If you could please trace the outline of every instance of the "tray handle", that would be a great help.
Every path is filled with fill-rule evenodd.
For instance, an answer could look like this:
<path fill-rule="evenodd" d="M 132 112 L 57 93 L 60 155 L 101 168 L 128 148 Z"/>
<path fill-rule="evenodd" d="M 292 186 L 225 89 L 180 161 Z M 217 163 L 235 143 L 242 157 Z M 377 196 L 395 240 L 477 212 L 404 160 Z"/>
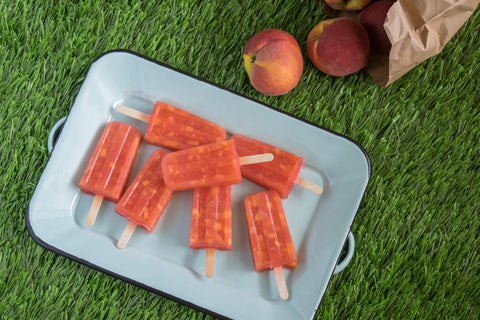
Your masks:
<path fill-rule="evenodd" d="M 352 231 L 349 231 L 349 233 L 347 239 L 348 250 L 346 255 L 344 259 L 342 261 L 338 262 L 334 270 L 333 274 L 337 274 L 344 270 L 350 262 L 353 256 L 354 251 L 355 243 L 354 237 Z"/>
<path fill-rule="evenodd" d="M 50 153 L 52 152 L 60 132 L 66 120 L 66 117 L 63 117 L 55 123 L 55 124 L 52 128 L 49 133 L 47 145 L 48 149 L 49 154 Z"/>

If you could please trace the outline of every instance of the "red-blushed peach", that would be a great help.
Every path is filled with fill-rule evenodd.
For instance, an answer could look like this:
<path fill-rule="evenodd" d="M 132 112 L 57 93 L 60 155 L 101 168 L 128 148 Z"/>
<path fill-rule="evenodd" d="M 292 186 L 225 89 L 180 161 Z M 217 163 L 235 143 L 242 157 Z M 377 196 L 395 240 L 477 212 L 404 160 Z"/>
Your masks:
<path fill-rule="evenodd" d="M 318 69 L 327 74 L 334 76 L 345 76 L 357 72 L 367 65 L 369 50 L 369 39 L 365 30 L 357 20 L 345 17 L 323 20 L 312 29 L 307 38 L 307 52 L 310 59 Z"/>
<path fill-rule="evenodd" d="M 360 10 L 367 6 L 371 1 L 372 0 L 324 0 L 327 5 L 334 9 L 339 10 L 347 10 L 349 11 Z"/>
<path fill-rule="evenodd" d="M 370 39 L 371 46 L 378 50 L 380 52 L 385 54 L 389 52 L 391 48 L 391 43 L 387 35 L 383 26 L 386 20 L 387 14 L 390 8 L 396 1 L 382 0 L 371 4 L 361 11 L 358 17 L 359 21 L 365 29 Z"/>
<path fill-rule="evenodd" d="M 255 34 L 247 43 L 243 52 L 243 63 L 252 85 L 255 89 L 264 94 L 271 96 L 275 96 L 284 94 L 292 90 L 298 83 L 303 71 L 303 58 L 300 47 L 294 37 L 287 32 L 277 29 L 265 29 Z"/>

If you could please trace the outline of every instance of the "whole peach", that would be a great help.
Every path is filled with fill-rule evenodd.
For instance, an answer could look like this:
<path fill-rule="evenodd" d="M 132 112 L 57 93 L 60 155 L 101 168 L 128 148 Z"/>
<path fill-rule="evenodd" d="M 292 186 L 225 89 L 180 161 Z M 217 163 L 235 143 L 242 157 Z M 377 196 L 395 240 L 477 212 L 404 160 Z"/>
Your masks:
<path fill-rule="evenodd" d="M 390 8 L 396 1 L 383 0 L 381 1 L 375 2 L 363 9 L 358 16 L 360 22 L 363 26 L 367 32 L 369 36 L 372 47 L 373 47 L 382 53 L 388 53 L 391 48 L 391 43 L 384 29 L 383 24 L 385 23 L 387 14 Z"/>
<path fill-rule="evenodd" d="M 284 31 L 277 29 L 265 29 L 255 34 L 247 43 L 243 52 L 243 63 L 251 83 L 254 88 L 260 92 L 270 96 L 282 95 L 292 90 L 298 83 L 303 71 L 303 58 L 300 47 L 294 37 Z"/>
<path fill-rule="evenodd" d="M 307 38 L 307 50 L 309 58 L 319 70 L 333 76 L 342 76 L 354 73 L 365 67 L 367 65 L 369 50 L 369 39 L 365 30 L 359 22 L 352 18 L 340 17 L 338 18 L 323 20 L 312 29 Z"/>
<path fill-rule="evenodd" d="M 338 10 L 347 10 L 349 11 L 360 10 L 367 6 L 371 1 L 372 0 L 325 0 L 325 3 L 332 8 Z"/>

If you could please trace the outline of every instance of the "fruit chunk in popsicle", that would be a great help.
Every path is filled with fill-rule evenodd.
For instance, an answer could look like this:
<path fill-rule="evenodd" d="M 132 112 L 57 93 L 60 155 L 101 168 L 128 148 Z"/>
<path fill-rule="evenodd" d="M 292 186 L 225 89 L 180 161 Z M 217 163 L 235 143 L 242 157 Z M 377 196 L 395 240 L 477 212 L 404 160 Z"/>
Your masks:
<path fill-rule="evenodd" d="M 239 134 L 231 136 L 235 140 L 237 149 L 239 156 L 246 156 L 254 154 L 270 152 L 274 155 L 274 160 L 270 162 L 259 163 L 241 167 L 241 172 L 243 177 L 253 182 L 266 189 L 277 191 L 282 198 L 287 198 L 294 184 L 299 184 L 303 187 L 317 193 L 322 193 L 322 188 L 299 177 L 300 170 L 304 162 L 303 158 L 274 146 L 268 144 Z"/>
<path fill-rule="evenodd" d="M 141 140 L 141 134 L 138 129 L 125 123 L 113 121 L 107 124 L 97 144 L 79 184 L 81 191 L 91 195 L 95 195 L 94 203 L 87 219 L 87 225 L 93 225 L 97 212 L 103 198 L 116 203 L 120 198 L 124 190 L 130 174 Z"/>
<path fill-rule="evenodd" d="M 144 136 L 144 141 L 148 143 L 156 145 L 172 150 L 180 150 L 198 146 L 226 140 L 226 133 L 223 128 L 205 119 L 181 109 L 161 101 L 156 101 L 151 115 L 146 114 L 122 105 L 117 107 L 117 111 L 143 121 L 148 122 L 148 126 Z"/>
<path fill-rule="evenodd" d="M 259 272 L 270 269 L 274 269 L 280 294 L 283 300 L 288 298 L 288 293 L 283 276 L 283 271 L 282 267 L 286 266 L 291 267 L 296 267 L 297 263 L 297 257 L 285 215 L 280 196 L 274 191 L 263 191 L 247 196 L 244 202 L 249 236 L 250 247 L 255 271 Z"/>
<path fill-rule="evenodd" d="M 192 211 L 190 233 L 190 248 L 195 249 L 207 249 L 206 262 L 206 275 L 210 278 L 213 274 L 215 249 L 222 250 L 231 250 L 232 246 L 232 222 L 231 199 L 231 185 L 227 186 L 197 189 L 193 191 Z"/>
<path fill-rule="evenodd" d="M 228 140 L 220 142 L 174 152 L 167 154 L 162 161 L 162 167 L 165 183 L 171 190 L 184 190 L 206 188 L 217 186 L 223 186 L 241 183 L 242 179 L 240 166 L 249 163 L 250 160 L 257 161 L 271 161 L 273 158 L 271 154 L 259 155 L 255 155 L 248 157 L 238 157 L 234 140 Z"/>
<path fill-rule="evenodd" d="M 129 186 L 115 207 L 115 212 L 127 218 L 131 226 L 125 230 L 129 230 L 137 225 L 144 227 L 148 233 L 152 233 L 171 198 L 173 192 L 164 185 L 161 167 L 161 161 L 164 155 L 168 153 L 166 150 L 159 149 L 154 151 L 140 171 Z M 126 245 L 131 233 L 121 238 L 118 245 L 122 248 Z"/>

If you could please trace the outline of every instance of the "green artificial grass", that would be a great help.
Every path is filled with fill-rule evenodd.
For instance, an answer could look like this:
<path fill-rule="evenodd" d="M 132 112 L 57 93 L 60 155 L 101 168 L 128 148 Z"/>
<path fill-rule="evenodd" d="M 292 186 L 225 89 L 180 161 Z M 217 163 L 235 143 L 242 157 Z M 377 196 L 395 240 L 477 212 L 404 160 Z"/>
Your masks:
<path fill-rule="evenodd" d="M 213 319 L 209 315 L 149 292 L 45 250 L 33 241 L 26 230 L 25 213 L 31 196 L 48 159 L 47 140 L 49 130 L 59 118 L 67 115 L 89 67 L 95 58 L 106 51 L 119 48 L 130 49 L 344 135 L 356 141 L 366 149 L 372 163 L 372 177 L 352 228 L 357 244 L 353 260 L 343 273 L 333 276 L 317 312 L 316 319 L 480 319 L 480 313 L 480 218 L 479 206 L 480 182 L 480 114 L 479 65 L 480 13 L 478 9 L 440 54 L 422 63 L 387 88 L 378 87 L 363 70 L 351 76 L 336 78 L 321 74 L 308 59 L 305 48 L 307 33 L 325 16 L 315 1 L 120 1 L 57 1 L 10 0 L 0 2 L 0 319 Z M 266 28 L 280 28 L 292 34 L 299 42 L 305 57 L 304 73 L 298 85 L 292 92 L 280 97 L 267 97 L 252 89 L 242 65 L 242 49 L 252 34 Z"/>

